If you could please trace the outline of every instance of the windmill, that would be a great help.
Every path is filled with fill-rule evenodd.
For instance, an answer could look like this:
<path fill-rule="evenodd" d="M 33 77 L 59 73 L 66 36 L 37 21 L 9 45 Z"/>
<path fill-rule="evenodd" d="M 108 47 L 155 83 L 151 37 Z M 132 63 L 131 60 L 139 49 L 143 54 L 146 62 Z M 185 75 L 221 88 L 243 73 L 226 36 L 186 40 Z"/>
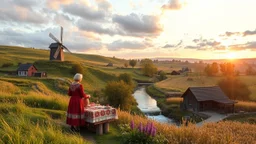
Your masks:
<path fill-rule="evenodd" d="M 67 47 L 63 45 L 63 27 L 61 27 L 61 31 L 60 36 L 61 41 L 58 40 L 53 34 L 49 33 L 49 37 L 50 37 L 57 43 L 51 43 L 49 47 L 50 49 L 50 60 L 57 60 L 64 61 L 64 54 L 63 50 L 65 49 L 67 51 L 71 53 Z"/>

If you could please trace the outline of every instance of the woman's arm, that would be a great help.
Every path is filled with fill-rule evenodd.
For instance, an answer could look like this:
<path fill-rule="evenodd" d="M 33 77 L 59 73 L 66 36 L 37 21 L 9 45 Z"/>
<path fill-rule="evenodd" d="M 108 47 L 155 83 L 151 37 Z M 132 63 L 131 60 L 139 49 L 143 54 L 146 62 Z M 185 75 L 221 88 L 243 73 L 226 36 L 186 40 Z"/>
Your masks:
<path fill-rule="evenodd" d="M 84 94 L 84 89 L 81 83 L 80 85 L 80 89 L 81 97 L 88 98 L 90 98 L 90 95 L 87 95 L 85 92 Z"/>
<path fill-rule="evenodd" d="M 68 94 L 70 96 L 72 96 L 72 93 L 69 87 Z"/>

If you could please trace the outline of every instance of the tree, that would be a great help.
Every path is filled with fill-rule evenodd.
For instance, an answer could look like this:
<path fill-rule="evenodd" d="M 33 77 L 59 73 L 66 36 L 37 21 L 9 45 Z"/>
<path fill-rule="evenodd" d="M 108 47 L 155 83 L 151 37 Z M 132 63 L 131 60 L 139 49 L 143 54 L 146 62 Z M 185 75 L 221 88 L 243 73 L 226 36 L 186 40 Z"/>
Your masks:
<path fill-rule="evenodd" d="M 224 79 L 223 79 L 218 82 L 218 85 L 222 90 L 230 99 L 237 100 L 249 100 L 249 96 L 251 93 L 251 92 L 246 84 L 244 83 L 240 80 L 234 77 L 228 77 Z"/>
<path fill-rule="evenodd" d="M 125 61 L 124 65 L 127 69 L 128 66 L 128 63 L 126 62 Z"/>
<path fill-rule="evenodd" d="M 220 69 L 223 74 L 223 75 L 228 76 L 233 76 L 234 74 L 234 69 L 235 65 L 231 63 L 223 63 L 221 64 L 220 65 Z"/>
<path fill-rule="evenodd" d="M 246 70 L 246 75 L 254 75 L 255 73 L 255 71 L 251 65 L 250 64 Z"/>
<path fill-rule="evenodd" d="M 132 78 L 130 74 L 124 73 L 122 75 L 121 73 L 118 77 L 119 82 L 120 81 L 124 81 L 125 83 L 129 85 L 133 88 L 134 86 Z"/>
<path fill-rule="evenodd" d="M 130 86 L 123 81 L 122 80 L 120 81 L 112 81 L 107 84 L 105 88 L 105 94 L 107 98 L 110 105 L 116 108 L 120 107 L 121 111 L 122 110 L 130 111 L 133 104 L 136 102 L 133 96 L 132 95 L 132 90 Z"/>
<path fill-rule="evenodd" d="M 208 63 L 204 70 L 205 72 L 208 76 L 212 76 L 217 74 L 219 70 L 218 65 L 216 62 L 213 62 L 211 65 L 209 64 Z"/>
<path fill-rule="evenodd" d="M 159 80 L 162 81 L 160 80 L 165 80 L 167 77 L 165 72 L 164 71 L 160 71 L 159 76 Z"/>
<path fill-rule="evenodd" d="M 136 67 L 137 62 L 138 61 L 134 59 L 129 61 L 129 65 L 133 67 L 133 69 L 135 65 Z"/>
<path fill-rule="evenodd" d="M 157 71 L 157 67 L 153 64 L 152 60 L 148 59 L 145 59 L 141 61 L 141 66 L 143 74 L 147 76 L 152 77 L 154 76 L 154 73 L 155 75 Z"/>

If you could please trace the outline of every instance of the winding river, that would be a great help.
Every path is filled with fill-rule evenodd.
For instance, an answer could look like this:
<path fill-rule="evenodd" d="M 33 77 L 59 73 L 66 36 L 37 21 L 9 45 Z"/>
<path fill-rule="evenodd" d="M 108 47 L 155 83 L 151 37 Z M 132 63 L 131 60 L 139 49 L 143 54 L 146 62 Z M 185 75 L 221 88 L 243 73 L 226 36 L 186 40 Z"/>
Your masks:
<path fill-rule="evenodd" d="M 174 124 L 174 122 L 173 120 L 168 118 L 161 114 L 161 110 L 160 109 L 157 105 L 157 104 L 156 100 L 152 98 L 147 94 L 144 86 L 140 86 L 133 94 L 133 95 L 136 100 L 138 104 L 138 108 L 145 114 L 146 114 L 148 118 L 153 119 L 160 122 Z"/>

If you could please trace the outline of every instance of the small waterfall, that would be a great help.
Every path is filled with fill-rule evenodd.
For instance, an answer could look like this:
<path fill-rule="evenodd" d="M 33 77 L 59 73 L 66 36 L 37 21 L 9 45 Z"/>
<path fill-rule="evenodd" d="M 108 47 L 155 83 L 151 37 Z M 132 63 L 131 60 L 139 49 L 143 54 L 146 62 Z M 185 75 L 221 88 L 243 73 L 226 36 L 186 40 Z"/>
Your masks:
<path fill-rule="evenodd" d="M 162 114 L 161 110 L 157 105 L 157 104 L 156 100 L 152 98 L 146 93 L 145 88 L 146 87 L 138 87 L 135 91 L 133 95 L 136 100 L 138 104 L 138 107 L 148 118 L 153 119 L 157 121 L 167 123 L 174 124 L 173 120 L 168 118 L 163 115 Z"/>

